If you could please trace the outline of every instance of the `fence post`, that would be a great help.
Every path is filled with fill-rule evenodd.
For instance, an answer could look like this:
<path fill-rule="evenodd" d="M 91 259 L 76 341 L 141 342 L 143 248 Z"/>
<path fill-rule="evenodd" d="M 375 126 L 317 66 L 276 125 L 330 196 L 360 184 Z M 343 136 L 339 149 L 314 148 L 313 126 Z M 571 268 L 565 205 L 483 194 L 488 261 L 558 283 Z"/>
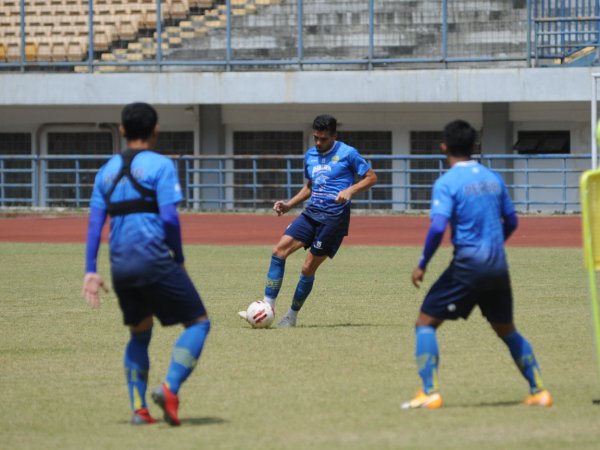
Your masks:
<path fill-rule="evenodd" d="M 75 179 L 76 207 L 79 208 L 80 206 L 80 159 L 76 159 L 75 162 Z"/>
<path fill-rule="evenodd" d="M 4 159 L 0 159 L 0 207 L 4 207 L 5 205 L 5 193 L 4 184 L 5 186 L 4 179 Z"/>
<path fill-rule="evenodd" d="M 297 51 L 298 65 L 300 71 L 304 67 L 302 66 L 303 56 L 303 0 L 297 0 L 297 22 L 298 20 L 297 27 Z"/>
<path fill-rule="evenodd" d="M 231 47 L 232 33 L 231 18 L 232 20 L 231 9 L 231 0 L 226 0 L 226 22 L 227 20 L 226 27 L 226 71 L 231 71 L 231 67 L 232 51 Z"/>
<path fill-rule="evenodd" d="M 369 0 L 369 32 L 368 55 L 368 71 L 373 69 L 374 45 L 374 0 Z"/>

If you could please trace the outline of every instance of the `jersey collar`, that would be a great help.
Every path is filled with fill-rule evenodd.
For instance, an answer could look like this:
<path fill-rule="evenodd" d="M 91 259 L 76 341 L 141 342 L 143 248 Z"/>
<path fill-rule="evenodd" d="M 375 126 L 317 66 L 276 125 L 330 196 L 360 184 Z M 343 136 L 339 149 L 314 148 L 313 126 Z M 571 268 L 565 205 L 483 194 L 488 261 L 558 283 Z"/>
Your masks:
<path fill-rule="evenodd" d="M 467 161 L 461 161 L 454 164 L 454 167 L 466 167 L 474 165 L 478 164 L 476 163 L 478 162 L 474 160 L 471 160 Z"/>
<path fill-rule="evenodd" d="M 331 148 L 327 152 L 323 153 L 318 152 L 318 149 L 317 152 L 319 157 L 323 157 L 328 155 L 334 151 L 338 145 L 339 141 L 334 141 L 334 142 Z"/>

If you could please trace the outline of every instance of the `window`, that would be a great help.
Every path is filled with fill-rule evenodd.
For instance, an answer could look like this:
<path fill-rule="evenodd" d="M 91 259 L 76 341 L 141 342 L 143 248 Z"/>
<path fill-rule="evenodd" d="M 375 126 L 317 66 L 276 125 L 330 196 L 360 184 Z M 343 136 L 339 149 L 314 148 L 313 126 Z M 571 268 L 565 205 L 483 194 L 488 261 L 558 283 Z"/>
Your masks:
<path fill-rule="evenodd" d="M 22 160 L 6 159 L 2 158 L 0 161 L 0 183 L 3 187 L 0 198 L 0 206 L 29 206 L 33 204 L 33 194 L 32 190 L 33 180 L 33 166 L 35 162 L 28 160 Z M 31 133 L 0 133 L 0 156 L 31 155 Z"/>
<path fill-rule="evenodd" d="M 235 208 L 266 208 L 270 209 L 276 200 L 287 199 L 294 195 L 304 184 L 303 160 L 300 156 L 304 154 L 303 132 L 271 131 L 251 131 L 247 132 L 234 132 L 233 138 L 234 156 L 248 156 L 234 161 L 234 187 Z M 293 159 L 272 157 L 267 159 L 260 155 L 299 155 Z"/>
<path fill-rule="evenodd" d="M 361 209 L 369 208 L 372 209 L 391 209 L 391 203 L 385 203 L 392 199 L 392 191 L 390 187 L 392 183 L 392 160 L 370 159 L 368 155 L 391 155 L 392 151 L 392 133 L 388 131 L 340 131 L 338 134 L 338 139 L 351 146 L 357 149 L 362 156 L 370 163 L 378 178 L 377 184 L 372 188 L 370 192 L 364 192 L 353 196 L 353 200 L 359 200 L 353 202 L 353 207 Z M 366 200 L 370 198 L 374 201 L 370 203 L 360 203 L 361 200 Z"/>
<path fill-rule="evenodd" d="M 570 154 L 570 131 L 519 131 L 517 141 L 513 147 L 519 154 Z"/>
<path fill-rule="evenodd" d="M 186 207 L 191 206 L 187 203 L 187 199 L 190 194 L 188 191 L 188 186 L 186 174 L 186 168 L 191 169 L 194 165 L 192 161 L 178 161 L 176 157 L 188 155 L 191 156 L 194 154 L 194 135 L 193 131 L 179 131 L 173 132 L 165 131 L 161 131 L 158 136 L 158 140 L 156 146 L 156 151 L 164 155 L 174 158 L 174 163 L 176 164 L 178 176 L 184 199 L 181 206 Z"/>
<path fill-rule="evenodd" d="M 48 206 L 82 206 L 88 204 L 97 171 L 113 153 L 113 136 L 111 132 L 49 132 L 47 137 L 48 143 L 48 156 L 74 156 L 69 159 L 50 159 L 47 164 L 47 196 L 46 201 Z M 77 160 L 77 155 L 106 155 L 98 158 Z"/>
<path fill-rule="evenodd" d="M 410 185 L 413 186 L 410 190 L 411 209 L 429 209 L 431 197 L 431 188 L 434 182 L 440 175 L 444 166 L 436 159 L 424 159 L 410 161 Z M 440 155 L 440 144 L 443 140 L 443 133 L 437 131 L 433 132 L 429 131 L 415 131 L 410 133 L 410 148 L 411 155 Z"/>

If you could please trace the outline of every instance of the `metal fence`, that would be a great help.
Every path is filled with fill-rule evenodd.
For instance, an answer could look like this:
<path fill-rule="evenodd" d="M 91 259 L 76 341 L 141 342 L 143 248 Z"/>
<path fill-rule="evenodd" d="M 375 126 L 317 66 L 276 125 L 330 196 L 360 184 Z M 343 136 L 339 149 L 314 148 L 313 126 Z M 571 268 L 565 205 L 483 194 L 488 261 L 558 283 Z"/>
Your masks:
<path fill-rule="evenodd" d="M 581 0 L 534 0 L 531 13 L 534 31 L 534 56 L 535 60 L 557 58 L 563 61 L 581 52 L 588 52 L 593 58 L 600 42 L 600 0 Z"/>
<path fill-rule="evenodd" d="M 182 207 L 193 210 L 256 210 L 269 208 L 275 200 L 290 198 L 301 188 L 303 178 L 302 155 L 245 155 L 241 156 L 184 156 L 172 159 L 177 167 L 185 198 Z M 97 169 L 107 160 L 107 156 L 0 156 L 0 208 L 15 207 L 87 207 Z M 523 212 L 580 212 L 578 184 L 581 173 L 589 167 L 591 155 L 484 155 L 479 157 L 480 161 L 502 175 L 512 195 L 516 208 Z M 428 209 L 433 182 L 446 170 L 444 156 L 371 155 L 366 158 L 377 171 L 379 183 L 369 191 L 353 197 L 354 208 L 371 210 L 404 211 Z M 283 162 L 285 168 L 264 168 L 263 161 L 277 159 Z M 258 181 L 272 178 L 281 179 L 282 173 L 286 181 L 272 184 Z M 250 162 L 241 168 L 236 168 L 236 159 Z"/>
<path fill-rule="evenodd" d="M 537 14 L 541 0 L 431 0 L 424 1 L 393 0 L 242 0 L 215 0 L 210 4 L 188 0 L 124 2 L 116 1 L 73 0 L 48 4 L 23 0 L 3 0 L 0 17 L 0 70 L 76 70 L 81 72 L 135 70 L 244 70 L 268 67 L 307 69 L 312 68 L 384 68 L 401 64 L 442 67 L 452 63 L 505 63 L 513 61 L 525 66 L 532 54 L 532 14 Z"/>

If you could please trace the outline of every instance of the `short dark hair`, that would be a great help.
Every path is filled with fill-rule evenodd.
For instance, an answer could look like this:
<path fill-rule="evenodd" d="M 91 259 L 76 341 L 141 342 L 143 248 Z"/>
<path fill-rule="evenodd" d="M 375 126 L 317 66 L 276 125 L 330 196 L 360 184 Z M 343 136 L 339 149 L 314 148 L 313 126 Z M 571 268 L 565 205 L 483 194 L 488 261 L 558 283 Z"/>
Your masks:
<path fill-rule="evenodd" d="M 322 131 L 329 131 L 330 134 L 335 134 L 337 131 L 337 122 L 336 118 L 330 115 L 324 114 L 316 117 L 313 122 L 312 126 L 313 130 Z"/>
<path fill-rule="evenodd" d="M 158 116 L 156 111 L 150 104 L 139 102 L 126 105 L 123 109 L 121 116 L 121 123 L 124 129 L 125 138 L 129 140 L 138 140 L 136 139 L 146 140 L 150 137 L 158 121 Z"/>
<path fill-rule="evenodd" d="M 477 132 L 469 123 L 463 120 L 456 120 L 447 124 L 444 129 L 443 134 L 444 142 L 449 153 L 454 156 L 471 156 L 477 139 Z"/>

